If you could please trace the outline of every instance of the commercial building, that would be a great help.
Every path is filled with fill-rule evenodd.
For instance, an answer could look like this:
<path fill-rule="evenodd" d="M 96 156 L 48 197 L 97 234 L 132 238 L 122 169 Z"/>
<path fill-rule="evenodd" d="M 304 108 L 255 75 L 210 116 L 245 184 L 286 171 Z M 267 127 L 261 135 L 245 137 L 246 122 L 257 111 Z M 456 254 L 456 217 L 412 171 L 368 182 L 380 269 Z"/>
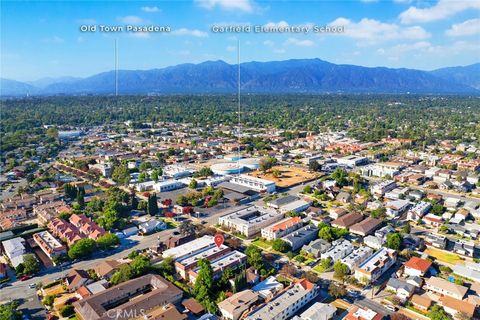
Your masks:
<path fill-rule="evenodd" d="M 153 185 L 153 189 L 158 192 L 166 192 L 174 190 L 179 189 L 185 186 L 182 182 L 174 180 L 169 180 L 165 181 L 159 182 Z"/>
<path fill-rule="evenodd" d="M 181 165 L 168 165 L 163 168 L 163 174 L 171 177 L 177 179 L 189 176 L 193 174 L 193 170 Z"/>
<path fill-rule="evenodd" d="M 313 224 L 308 224 L 306 226 L 296 230 L 283 237 L 282 236 L 282 240 L 289 244 L 294 252 L 299 249 L 304 245 L 317 238 L 319 229 Z"/>
<path fill-rule="evenodd" d="M 302 219 L 299 217 L 289 217 L 282 220 L 272 225 L 265 228 L 261 229 L 261 236 L 266 239 L 270 241 L 284 236 L 302 227 L 303 225 Z"/>
<path fill-rule="evenodd" d="M 355 277 L 358 281 L 363 282 L 374 282 L 386 271 L 396 262 L 397 255 L 395 250 L 385 248 L 381 248 L 381 249 L 371 256 L 365 261 L 356 268 L 355 269 Z"/>
<path fill-rule="evenodd" d="M 51 234 L 47 231 L 44 231 L 33 234 L 33 238 L 43 252 L 52 259 L 61 255 L 66 254 L 66 247 L 58 240 Z"/>
<path fill-rule="evenodd" d="M 182 297 L 182 291 L 158 275 L 148 274 L 141 277 L 127 281 L 90 296 L 74 303 L 75 310 L 80 319 L 85 320 L 104 320 L 111 319 L 113 315 L 117 319 L 128 319 L 135 318 L 141 315 L 140 310 L 146 312 L 157 307 L 159 305 L 164 305 L 170 303 L 174 304 L 180 301 Z"/>
<path fill-rule="evenodd" d="M 259 295 L 251 290 L 246 290 L 236 293 L 218 304 L 219 311 L 220 311 L 224 319 L 235 320 L 239 319 L 244 312 L 250 308 L 254 304 L 258 301 Z"/>
<path fill-rule="evenodd" d="M 170 257 L 174 259 L 180 259 L 187 256 L 194 254 L 194 253 L 207 247 L 211 247 L 216 246 L 214 240 L 214 236 L 206 235 L 197 239 L 193 239 L 190 241 L 185 242 L 167 250 L 162 253 L 163 258 Z"/>
<path fill-rule="evenodd" d="M 310 207 L 310 202 L 308 202 L 302 199 L 300 199 L 283 205 L 279 207 L 280 212 L 284 213 L 289 212 L 294 212 L 299 213 L 304 211 Z"/>
<path fill-rule="evenodd" d="M 356 166 L 368 164 L 368 158 L 360 156 L 352 155 L 348 155 L 350 156 L 347 156 L 337 159 L 337 163 L 341 164 L 346 165 L 353 168 L 354 167 Z"/>
<path fill-rule="evenodd" d="M 292 286 L 259 308 L 250 313 L 246 318 L 248 320 L 276 320 L 287 319 L 291 317 L 309 302 L 317 296 L 319 292 L 319 288 L 314 284 L 305 279 L 303 279 Z"/>
<path fill-rule="evenodd" d="M 262 179 L 242 174 L 242 175 L 237 176 L 233 177 L 230 181 L 232 183 L 237 184 L 248 187 L 253 190 L 257 191 L 258 192 L 264 192 L 271 193 L 275 191 L 276 187 L 275 182 L 264 179 Z"/>
<path fill-rule="evenodd" d="M 284 216 L 282 213 L 270 208 L 263 208 L 255 205 L 253 206 L 247 207 L 226 215 L 219 218 L 219 224 L 223 226 L 234 230 L 248 237 L 250 237 L 261 232 L 261 229 L 281 220 Z"/>

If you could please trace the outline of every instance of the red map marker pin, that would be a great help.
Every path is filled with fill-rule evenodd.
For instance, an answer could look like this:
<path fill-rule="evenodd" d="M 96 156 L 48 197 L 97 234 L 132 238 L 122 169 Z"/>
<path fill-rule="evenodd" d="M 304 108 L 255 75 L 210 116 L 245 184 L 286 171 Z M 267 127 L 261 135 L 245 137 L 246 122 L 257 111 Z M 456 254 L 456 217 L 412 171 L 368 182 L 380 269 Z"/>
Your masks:
<path fill-rule="evenodd" d="M 216 234 L 214 237 L 214 241 L 218 248 L 223 244 L 224 240 L 224 236 L 221 234 Z"/>

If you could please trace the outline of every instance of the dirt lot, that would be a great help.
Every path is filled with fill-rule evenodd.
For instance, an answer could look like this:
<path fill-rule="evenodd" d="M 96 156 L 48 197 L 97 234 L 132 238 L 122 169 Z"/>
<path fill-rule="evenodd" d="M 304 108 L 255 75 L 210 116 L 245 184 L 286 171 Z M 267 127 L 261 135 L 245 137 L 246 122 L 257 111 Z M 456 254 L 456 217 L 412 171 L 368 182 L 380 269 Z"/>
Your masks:
<path fill-rule="evenodd" d="M 286 188 L 316 179 L 320 176 L 318 173 L 310 173 L 305 170 L 301 168 L 295 167 L 279 166 L 275 166 L 264 174 L 260 171 L 251 172 L 247 174 L 255 177 L 269 180 L 275 182 L 278 187 L 282 188 Z M 280 176 L 276 178 L 273 174 L 277 169 L 280 173 Z"/>

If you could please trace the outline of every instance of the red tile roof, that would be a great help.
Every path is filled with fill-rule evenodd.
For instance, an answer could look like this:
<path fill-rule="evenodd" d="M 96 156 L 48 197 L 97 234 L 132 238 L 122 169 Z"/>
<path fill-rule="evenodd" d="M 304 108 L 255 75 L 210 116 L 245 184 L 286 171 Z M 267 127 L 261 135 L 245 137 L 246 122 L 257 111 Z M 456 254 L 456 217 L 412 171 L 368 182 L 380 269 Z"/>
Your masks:
<path fill-rule="evenodd" d="M 432 263 L 431 261 L 424 259 L 416 257 L 412 257 L 406 264 L 405 262 L 405 267 L 421 271 L 421 272 L 425 272 L 431 267 Z"/>

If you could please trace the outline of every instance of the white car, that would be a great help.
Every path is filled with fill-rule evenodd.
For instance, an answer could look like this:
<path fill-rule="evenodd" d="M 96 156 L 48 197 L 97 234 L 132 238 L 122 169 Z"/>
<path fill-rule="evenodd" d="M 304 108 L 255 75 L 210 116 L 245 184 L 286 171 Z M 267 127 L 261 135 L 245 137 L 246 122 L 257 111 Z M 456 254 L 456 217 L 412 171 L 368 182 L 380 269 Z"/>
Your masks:
<path fill-rule="evenodd" d="M 32 289 L 36 288 L 36 284 L 32 283 L 33 284 L 29 284 L 29 288 L 33 288 Z"/>
<path fill-rule="evenodd" d="M 396 312 L 396 307 L 392 305 L 385 305 L 385 308 L 390 311 L 395 312 Z"/>

